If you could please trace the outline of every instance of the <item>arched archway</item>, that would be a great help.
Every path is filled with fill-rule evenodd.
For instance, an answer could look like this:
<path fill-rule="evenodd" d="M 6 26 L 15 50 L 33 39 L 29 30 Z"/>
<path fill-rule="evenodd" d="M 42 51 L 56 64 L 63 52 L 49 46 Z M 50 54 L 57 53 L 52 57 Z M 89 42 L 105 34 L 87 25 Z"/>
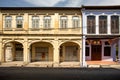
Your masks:
<path fill-rule="evenodd" d="M 78 44 L 74 42 L 64 42 L 66 43 L 62 43 L 60 46 L 60 62 L 72 62 L 70 61 L 74 62 L 78 62 L 80 59 L 80 48 L 79 44 Z"/>
<path fill-rule="evenodd" d="M 35 42 L 30 45 L 31 49 L 30 48 L 31 56 L 31 60 L 32 62 L 39 61 L 53 61 L 53 45 L 51 43 L 47 42 Z"/>
<path fill-rule="evenodd" d="M 4 48 L 4 60 L 5 62 L 18 61 L 23 61 L 23 45 L 19 42 L 15 41 L 12 41 L 5 43 Z"/>

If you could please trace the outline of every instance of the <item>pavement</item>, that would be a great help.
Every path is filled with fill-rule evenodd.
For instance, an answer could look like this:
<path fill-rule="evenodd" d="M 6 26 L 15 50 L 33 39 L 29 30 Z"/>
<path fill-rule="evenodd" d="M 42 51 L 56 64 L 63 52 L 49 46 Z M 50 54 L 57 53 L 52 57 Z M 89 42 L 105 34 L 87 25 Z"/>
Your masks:
<path fill-rule="evenodd" d="M 0 67 L 24 67 L 22 66 L 27 67 L 47 67 L 45 68 L 49 67 L 51 68 L 54 67 L 56 66 L 53 66 L 53 62 L 32 62 L 28 64 L 25 63 L 21 61 L 14 61 L 12 62 L 8 62 L 2 63 L 1 62 Z M 115 68 L 120 69 L 120 63 L 119 62 L 107 61 L 85 61 L 87 62 L 87 66 L 85 67 L 90 68 L 102 68 L 100 67 L 105 68 Z M 80 68 L 81 67 L 79 62 L 63 62 L 59 64 L 59 67 L 68 68 L 72 68 L 72 67 L 76 68 Z"/>
<path fill-rule="evenodd" d="M 120 69 L 112 68 L 48 68 L 32 67 L 0 67 L 0 80 L 120 80 Z"/>

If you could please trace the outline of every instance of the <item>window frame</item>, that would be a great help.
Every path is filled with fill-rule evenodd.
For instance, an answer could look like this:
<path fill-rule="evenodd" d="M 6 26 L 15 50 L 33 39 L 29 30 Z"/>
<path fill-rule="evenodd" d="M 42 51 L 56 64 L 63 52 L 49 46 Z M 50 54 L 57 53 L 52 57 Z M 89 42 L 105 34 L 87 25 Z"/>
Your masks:
<path fill-rule="evenodd" d="M 106 42 L 110 43 L 107 41 L 104 42 L 104 52 L 104 56 L 111 56 L 111 45 L 109 44 L 105 44 L 105 43 Z M 108 51 L 105 51 L 106 49 L 105 48 L 110 48 L 110 51 L 106 50 Z M 105 52 L 109 52 L 109 55 L 108 53 L 106 54 Z"/>
<path fill-rule="evenodd" d="M 23 16 L 16 16 L 16 28 L 19 28 L 17 29 L 22 28 L 23 28 Z M 20 26 L 21 26 L 21 27 L 20 28 Z"/>
<path fill-rule="evenodd" d="M 12 28 L 12 16 L 5 16 L 5 28 Z M 6 18 L 9 17 L 9 19 Z"/>
<path fill-rule="evenodd" d="M 72 24 L 73 28 L 77 28 L 80 27 L 80 20 L 79 16 L 73 16 L 72 19 Z"/>
<path fill-rule="evenodd" d="M 46 29 L 52 28 L 51 27 L 51 16 L 44 16 L 43 23 L 44 21 L 43 25 L 44 24 L 43 28 Z"/>
<path fill-rule="evenodd" d="M 62 29 L 67 28 L 68 28 L 68 17 L 66 16 L 61 16 L 60 19 L 60 28 L 64 28 Z M 63 19 L 62 20 L 62 18 L 63 18 Z M 66 19 L 65 20 L 65 18 L 66 18 Z"/>
<path fill-rule="evenodd" d="M 107 30 L 108 22 L 107 24 L 108 20 L 107 18 L 109 17 L 106 15 L 100 15 L 99 18 L 99 33 L 102 34 L 107 34 Z M 105 17 L 105 18 L 104 19 L 104 17 Z M 103 19 L 102 20 L 102 18 L 103 18 Z"/>
<path fill-rule="evenodd" d="M 96 32 L 96 16 L 92 15 L 88 15 L 87 18 L 87 33 L 90 34 L 95 34 Z M 92 18 L 90 21 L 91 16 Z"/>
<path fill-rule="evenodd" d="M 88 57 L 90 56 L 90 47 L 89 43 L 86 41 L 85 44 L 85 50 L 86 50 L 85 52 L 85 56 Z M 87 54 L 87 49 L 86 48 L 88 48 L 89 50 L 89 52 Z"/>
<path fill-rule="evenodd" d="M 111 18 L 111 33 L 114 34 L 119 34 L 119 16 L 117 15 L 112 15 Z M 118 18 L 115 19 L 116 16 Z M 113 17 L 114 17 L 115 18 L 113 18 Z M 117 22 L 116 23 L 116 21 L 117 21 Z"/>
<path fill-rule="evenodd" d="M 39 19 L 40 21 L 39 17 L 40 16 L 32 16 L 32 28 L 39 28 Z M 38 23 L 37 24 L 37 22 L 38 22 Z"/>

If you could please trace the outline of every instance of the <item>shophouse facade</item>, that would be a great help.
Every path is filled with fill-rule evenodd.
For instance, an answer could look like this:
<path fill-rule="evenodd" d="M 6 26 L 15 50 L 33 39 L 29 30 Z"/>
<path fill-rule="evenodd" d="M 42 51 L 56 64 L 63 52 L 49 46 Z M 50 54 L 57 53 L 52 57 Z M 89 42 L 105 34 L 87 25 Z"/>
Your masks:
<path fill-rule="evenodd" d="M 43 63 L 47 66 L 56 67 L 72 66 L 70 67 L 78 66 L 78 67 L 82 66 L 82 40 L 82 19 L 81 8 L 73 7 L 70 8 L 54 7 L 8 7 L 1 7 L 0 10 L 0 62 L 3 63 L 9 62 L 20 61 L 24 63 L 22 64 L 27 64 L 36 62 Z"/>
<path fill-rule="evenodd" d="M 119 39 L 120 35 L 120 10 L 119 6 L 83 6 L 82 9 L 83 29 L 82 27 L 83 31 L 83 55 L 85 55 L 85 56 L 84 60 L 89 61 L 118 61 L 120 58 L 120 37 Z"/>
<path fill-rule="evenodd" d="M 19 61 L 23 63 L 23 66 L 32 63 L 38 62 L 37 65 L 47 67 L 87 67 L 87 61 L 110 61 L 112 62 L 119 61 L 120 59 L 120 11 L 119 6 L 84 6 L 80 7 L 1 7 L 0 10 L 0 62 L 3 63 Z"/>

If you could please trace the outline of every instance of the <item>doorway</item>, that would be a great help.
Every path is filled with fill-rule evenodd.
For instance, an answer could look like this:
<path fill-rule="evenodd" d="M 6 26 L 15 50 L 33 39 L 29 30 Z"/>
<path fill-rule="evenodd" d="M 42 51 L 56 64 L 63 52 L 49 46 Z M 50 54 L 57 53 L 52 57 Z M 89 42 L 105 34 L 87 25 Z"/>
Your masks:
<path fill-rule="evenodd" d="M 100 60 L 101 60 L 102 54 L 101 55 L 102 51 L 102 46 L 100 45 L 92 45 L 91 56 L 91 60 L 97 60 L 95 61 Z"/>
<path fill-rule="evenodd" d="M 65 53 L 66 51 L 65 57 L 65 61 L 78 61 L 78 57 L 77 59 L 78 55 L 78 51 L 77 53 L 78 49 L 77 46 L 66 46 L 65 49 L 66 47 Z"/>

